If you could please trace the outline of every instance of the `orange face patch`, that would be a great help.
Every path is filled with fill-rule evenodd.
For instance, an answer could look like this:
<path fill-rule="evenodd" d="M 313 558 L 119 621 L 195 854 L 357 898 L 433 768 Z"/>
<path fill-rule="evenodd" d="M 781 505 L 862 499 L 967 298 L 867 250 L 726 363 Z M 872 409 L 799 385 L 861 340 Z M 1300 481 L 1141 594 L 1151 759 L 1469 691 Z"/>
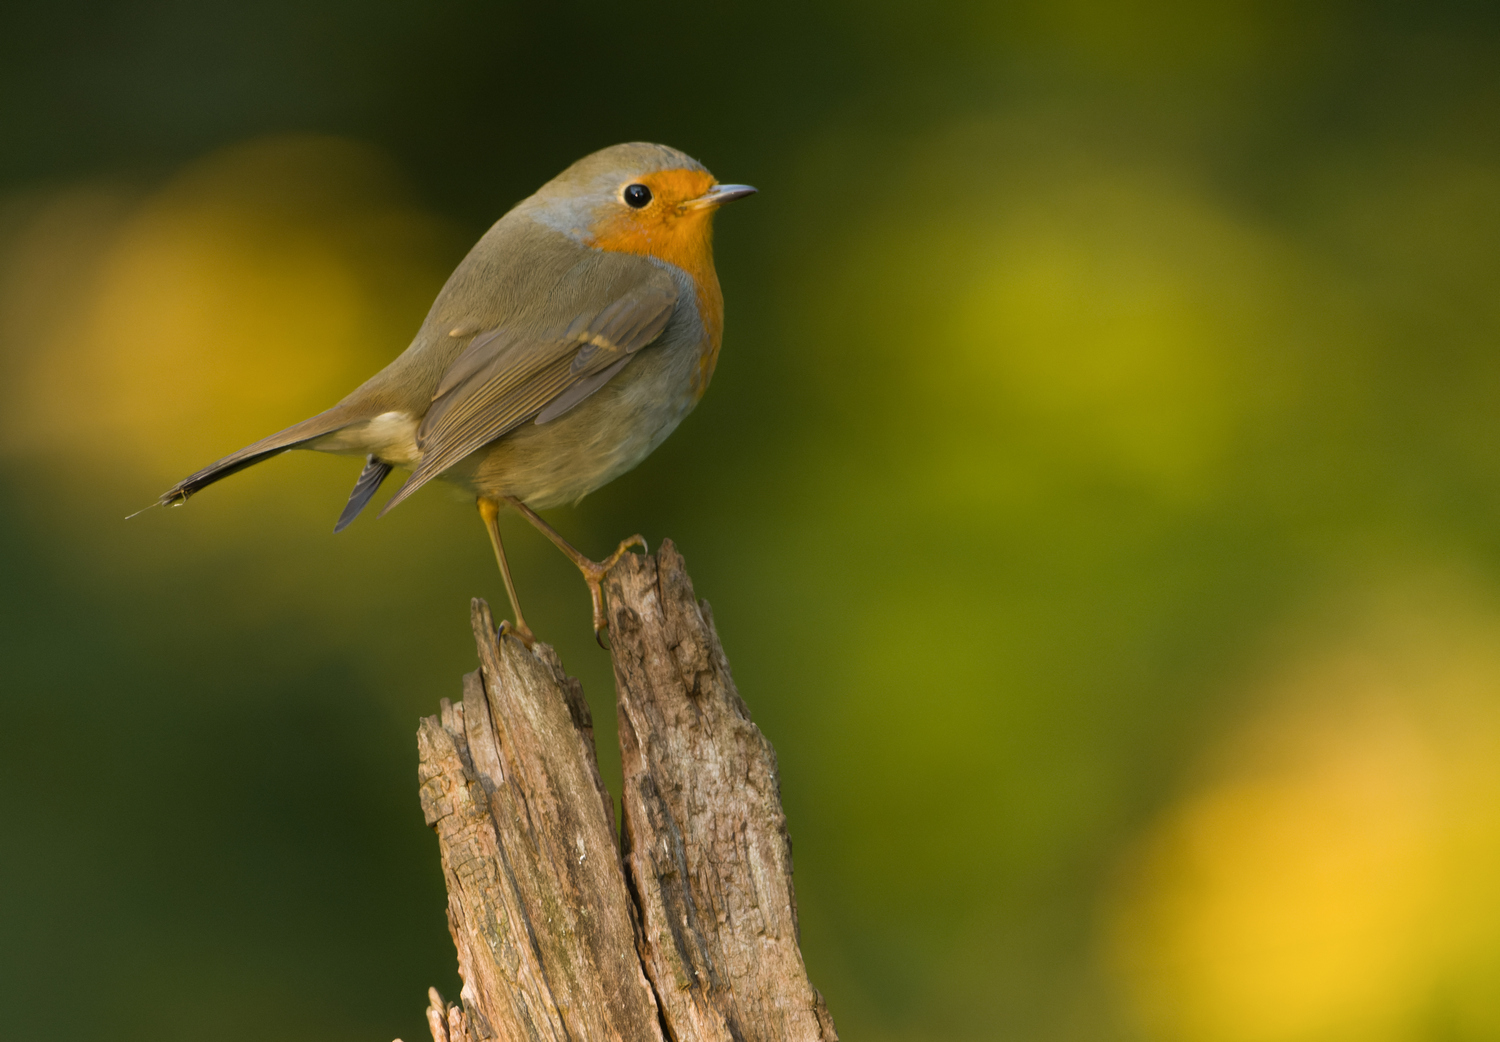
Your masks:
<path fill-rule="evenodd" d="M 723 310 L 722 296 L 712 258 L 712 215 L 715 207 L 692 208 L 687 205 L 709 191 L 716 184 L 711 175 L 701 171 L 678 169 L 647 174 L 630 183 L 645 184 L 653 195 L 650 203 L 637 211 L 623 204 L 594 228 L 589 244 L 600 249 L 654 257 L 682 269 L 694 279 L 699 314 L 709 337 L 694 389 L 701 394 L 714 367 L 722 336 Z"/>

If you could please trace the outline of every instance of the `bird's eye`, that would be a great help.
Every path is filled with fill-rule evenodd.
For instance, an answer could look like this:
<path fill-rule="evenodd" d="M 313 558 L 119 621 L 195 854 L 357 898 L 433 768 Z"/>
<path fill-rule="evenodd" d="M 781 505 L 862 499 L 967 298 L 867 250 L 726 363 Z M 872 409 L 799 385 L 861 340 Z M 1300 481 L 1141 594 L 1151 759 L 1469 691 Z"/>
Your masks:
<path fill-rule="evenodd" d="M 652 200 L 652 192 L 646 185 L 637 183 L 627 186 L 624 190 L 623 194 L 625 202 L 631 207 L 637 209 L 645 208 Z"/>

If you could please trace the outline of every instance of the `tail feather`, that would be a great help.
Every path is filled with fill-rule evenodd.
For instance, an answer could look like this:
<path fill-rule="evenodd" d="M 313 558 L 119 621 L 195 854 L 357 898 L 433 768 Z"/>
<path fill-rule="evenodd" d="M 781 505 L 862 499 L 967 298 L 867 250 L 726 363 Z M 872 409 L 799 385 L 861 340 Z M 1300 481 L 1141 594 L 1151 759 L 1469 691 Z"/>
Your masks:
<path fill-rule="evenodd" d="M 164 506 L 179 505 L 205 487 L 255 464 L 337 430 L 355 420 L 343 408 L 335 407 L 249 445 L 213 463 L 179 482 L 159 497 L 158 503 Z"/>
<path fill-rule="evenodd" d="M 373 455 L 369 455 L 349 499 L 334 528 L 334 533 L 337 534 L 346 528 L 359 514 L 365 507 L 393 468 L 391 464 L 380 461 Z"/>

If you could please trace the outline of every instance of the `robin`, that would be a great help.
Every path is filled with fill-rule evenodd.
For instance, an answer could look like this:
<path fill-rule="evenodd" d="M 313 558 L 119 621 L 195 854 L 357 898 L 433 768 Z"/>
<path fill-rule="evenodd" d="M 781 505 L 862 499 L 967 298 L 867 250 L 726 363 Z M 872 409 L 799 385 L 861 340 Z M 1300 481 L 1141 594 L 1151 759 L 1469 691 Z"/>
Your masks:
<path fill-rule="evenodd" d="M 711 249 L 712 217 L 719 206 L 757 191 L 746 185 L 721 185 L 696 159 L 659 144 L 631 143 L 605 149 L 581 159 L 508 212 L 481 238 L 450 276 L 407 350 L 329 410 L 247 446 L 186 478 L 159 497 L 161 505 L 179 505 L 207 485 L 292 448 L 365 456 L 366 462 L 334 530 L 347 528 L 396 466 L 412 472 L 381 510 L 382 516 L 436 477 L 474 492 L 516 618 L 512 631 L 529 646 L 533 641 L 514 588 L 496 519 L 504 505 L 515 508 L 579 567 L 590 591 L 596 640 L 606 625 L 600 582 L 631 546 L 646 547 L 639 534 L 626 540 L 602 563 L 583 556 L 535 511 L 574 502 L 637 465 L 659 445 L 694 407 L 708 386 L 721 345 L 724 307 Z"/>

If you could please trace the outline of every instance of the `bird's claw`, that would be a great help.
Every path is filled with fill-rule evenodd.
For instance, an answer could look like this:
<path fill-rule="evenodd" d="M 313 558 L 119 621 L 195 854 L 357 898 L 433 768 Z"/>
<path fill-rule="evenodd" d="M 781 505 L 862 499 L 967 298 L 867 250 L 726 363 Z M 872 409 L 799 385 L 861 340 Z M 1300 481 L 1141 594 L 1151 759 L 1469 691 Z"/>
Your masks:
<path fill-rule="evenodd" d="M 501 643 L 504 637 L 508 635 L 518 640 L 529 650 L 534 648 L 536 639 L 529 627 L 523 624 L 519 625 L 514 624 L 508 620 L 502 620 L 497 630 L 496 637 L 497 644 Z"/>
<path fill-rule="evenodd" d="M 633 547 L 639 547 L 643 553 L 650 553 L 643 536 L 636 534 L 621 542 L 615 551 L 604 561 L 596 562 L 584 556 L 533 510 L 515 496 L 504 496 L 505 500 L 565 554 L 582 573 L 590 593 L 593 630 L 596 641 L 604 650 L 610 650 L 601 637 L 609 624 L 605 613 L 602 583 L 606 576 Z M 492 525 L 493 515 L 488 513 L 486 522 L 491 524 L 491 535 L 496 545 L 496 554 L 502 561 L 502 571 L 505 571 L 497 529 Z M 482 513 L 487 505 L 496 501 L 480 499 Z"/>
<path fill-rule="evenodd" d="M 642 535 L 636 534 L 623 541 L 609 558 L 602 562 L 588 561 L 579 565 L 590 593 L 593 621 L 593 630 L 596 642 L 602 649 L 609 650 L 602 637 L 608 626 L 608 620 L 604 607 L 602 581 L 632 547 L 638 546 L 644 553 L 650 553 L 647 544 Z"/>

